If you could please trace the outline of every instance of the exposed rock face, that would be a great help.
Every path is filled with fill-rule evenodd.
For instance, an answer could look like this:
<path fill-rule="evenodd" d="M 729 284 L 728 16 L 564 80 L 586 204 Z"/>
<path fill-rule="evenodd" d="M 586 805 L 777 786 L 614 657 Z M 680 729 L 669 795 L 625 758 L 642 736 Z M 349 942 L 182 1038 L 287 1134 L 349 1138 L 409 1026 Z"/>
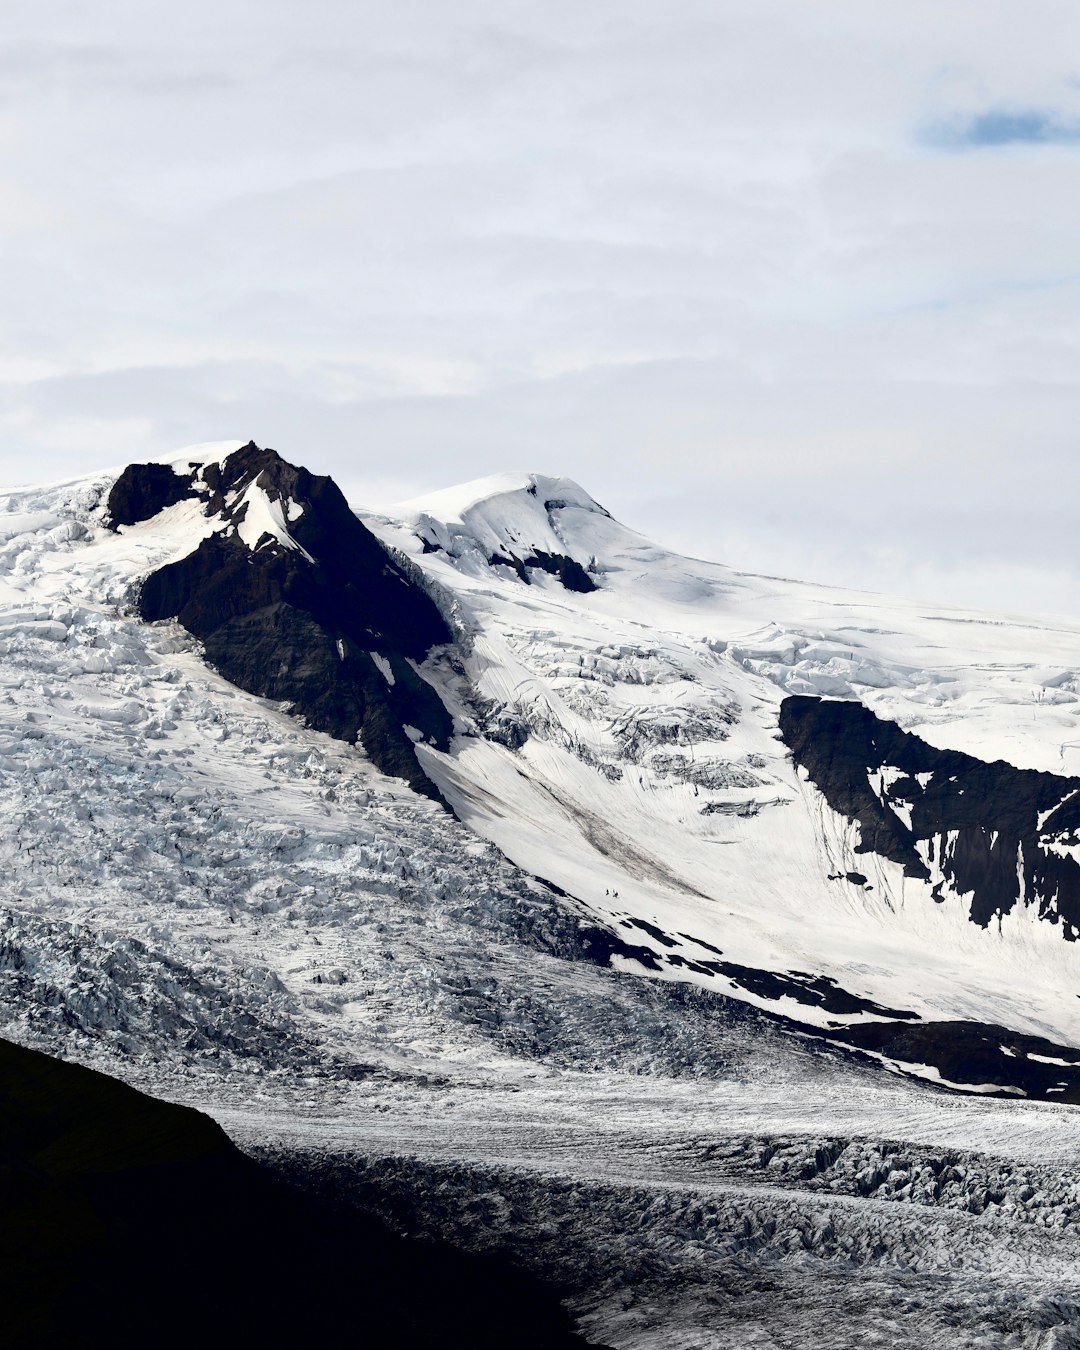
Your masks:
<path fill-rule="evenodd" d="M 915 1012 L 889 1008 L 853 994 L 839 986 L 832 977 L 795 972 L 781 973 L 747 967 L 736 963 L 704 956 L 688 957 L 673 951 L 658 955 L 649 948 L 629 943 L 605 930 L 588 928 L 586 944 L 592 958 L 602 963 L 614 955 L 634 961 L 648 970 L 661 971 L 664 965 L 722 977 L 764 999 L 773 1000 L 788 998 L 808 1006 L 815 1006 L 840 1015 L 866 1013 L 899 1020 L 918 1020 Z M 620 921 L 622 928 L 643 930 L 665 947 L 676 948 L 679 943 L 655 925 L 641 919 L 629 918 Z M 692 938 L 696 945 L 723 957 L 722 950 Z"/>
<path fill-rule="evenodd" d="M 900 1025 L 894 1023 L 876 1022 L 847 1027 L 838 1033 L 838 1038 L 855 1047 L 882 1054 L 901 1062 L 932 1065 L 946 1081 L 966 1085 L 996 1085 L 1004 1091 L 1015 1089 L 1030 1097 L 1074 1104 L 1080 1103 L 1080 1050 L 1055 1044 L 1042 1038 L 1017 1034 L 1003 1027 L 971 1022 L 950 1021 Z"/>
<path fill-rule="evenodd" d="M 1080 779 L 1016 768 L 1002 761 L 988 763 L 961 752 L 938 750 L 856 703 L 799 696 L 784 700 L 779 726 L 797 764 L 803 767 L 834 811 L 859 824 L 861 837 L 856 853 L 875 853 L 903 867 L 906 875 L 931 882 L 934 899 L 942 903 L 945 890 L 970 899 L 969 918 L 984 928 L 1022 904 L 1036 906 L 1038 917 L 1061 925 L 1064 937 L 1074 941 L 1080 932 Z"/>
<path fill-rule="evenodd" d="M 493 553 L 489 560 L 490 564 L 511 567 L 525 584 L 531 584 L 529 569 L 542 571 L 557 578 L 566 590 L 579 593 L 588 593 L 596 590 L 597 586 L 584 568 L 574 559 L 566 555 L 537 550 L 521 559 L 514 555 L 507 556 L 501 553 Z M 434 551 L 425 538 L 423 542 L 426 551 Z"/>
<path fill-rule="evenodd" d="M 107 507 L 113 527 L 138 522 L 183 499 L 198 499 L 221 526 L 186 557 L 147 576 L 137 602 L 144 620 L 175 618 L 204 644 L 207 660 L 230 681 L 257 696 L 288 701 L 312 727 L 348 742 L 360 742 L 381 770 L 403 778 L 419 792 L 436 795 L 417 760 L 413 742 L 423 739 L 445 750 L 453 725 L 438 696 L 413 668 L 435 646 L 451 641 L 451 633 L 434 603 L 356 518 L 333 481 L 284 462 L 274 451 L 250 443 L 220 464 L 194 468 L 187 476 L 160 465 L 130 465 L 114 486 Z"/>
<path fill-rule="evenodd" d="M 191 492 L 191 479 L 178 474 L 167 465 L 149 463 L 129 465 L 112 488 L 108 502 L 108 517 L 113 528 L 149 519 L 189 496 Z"/>

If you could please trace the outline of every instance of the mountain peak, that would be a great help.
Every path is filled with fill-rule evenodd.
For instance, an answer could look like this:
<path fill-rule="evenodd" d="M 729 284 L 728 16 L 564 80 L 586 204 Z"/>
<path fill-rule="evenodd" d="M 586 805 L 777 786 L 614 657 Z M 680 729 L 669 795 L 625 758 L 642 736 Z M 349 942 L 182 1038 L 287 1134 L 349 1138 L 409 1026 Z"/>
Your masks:
<path fill-rule="evenodd" d="M 399 503 L 393 512 L 403 518 L 427 515 L 447 523 L 461 523 L 478 511 L 509 510 L 510 503 L 523 497 L 529 499 L 542 510 L 579 509 L 607 516 L 608 512 L 575 481 L 569 478 L 522 471 L 489 475 Z"/>
<path fill-rule="evenodd" d="M 567 590 L 585 593 L 595 590 L 595 551 L 589 548 L 589 520 L 611 520 L 609 513 L 572 479 L 531 473 L 507 473 L 481 478 L 400 504 L 393 513 L 416 532 L 426 552 L 443 551 L 453 558 L 510 568 L 527 585 L 541 572 L 556 577 Z"/>
<path fill-rule="evenodd" d="M 304 502 L 317 495 L 325 506 L 327 497 L 338 497 L 333 515 L 350 514 L 344 499 L 329 478 L 319 478 L 285 461 L 276 451 L 250 443 L 211 458 L 181 456 L 169 462 L 138 463 L 127 466 L 113 485 L 107 504 L 107 519 L 113 530 L 155 519 L 163 511 L 186 500 L 202 501 L 206 518 L 215 520 L 217 532 L 236 536 L 252 550 L 271 544 L 290 549 L 302 549 L 289 527 L 304 514 Z"/>
<path fill-rule="evenodd" d="M 249 443 L 215 460 L 128 465 L 107 498 L 107 520 L 116 531 L 150 522 L 183 503 L 187 514 L 181 523 L 192 550 L 143 577 L 138 592 L 138 610 L 145 620 L 175 619 L 203 644 L 206 659 L 231 682 L 261 697 L 288 701 L 311 727 L 352 743 L 359 740 L 380 769 L 406 779 L 421 792 L 432 792 L 415 754 L 416 738 L 447 746 L 451 721 L 438 697 L 409 664 L 424 660 L 432 647 L 451 641 L 451 632 L 430 597 L 398 564 L 352 512 L 334 480 L 288 463 L 276 451 Z"/>

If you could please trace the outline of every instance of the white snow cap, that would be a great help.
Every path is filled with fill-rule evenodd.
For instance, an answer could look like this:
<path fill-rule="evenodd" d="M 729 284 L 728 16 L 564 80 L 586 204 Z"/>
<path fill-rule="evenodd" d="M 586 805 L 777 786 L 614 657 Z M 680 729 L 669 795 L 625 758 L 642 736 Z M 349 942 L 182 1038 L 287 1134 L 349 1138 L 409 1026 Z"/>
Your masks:
<path fill-rule="evenodd" d="M 553 477 L 534 473 L 508 472 L 486 476 L 399 503 L 391 510 L 394 516 L 405 518 L 427 515 L 446 523 L 463 523 L 478 507 L 494 508 L 497 502 L 505 509 L 512 510 L 511 502 L 503 500 L 525 496 L 544 509 L 545 503 L 558 503 L 559 507 L 574 507 L 603 514 L 609 514 L 577 483 L 568 477 Z"/>
<path fill-rule="evenodd" d="M 576 531 L 563 529 L 578 512 L 609 519 L 608 513 L 581 486 L 569 478 L 527 473 L 506 473 L 485 477 L 407 501 L 392 508 L 392 514 L 451 555 L 457 556 L 474 547 L 487 554 L 508 553 L 520 558 L 539 553 L 576 555 L 573 540 Z"/>
<path fill-rule="evenodd" d="M 248 443 L 242 440 L 223 440 L 217 441 L 196 443 L 172 453 L 154 456 L 154 462 L 172 465 L 179 473 L 192 466 L 206 466 L 212 464 L 222 464 L 228 456 L 243 448 Z"/>

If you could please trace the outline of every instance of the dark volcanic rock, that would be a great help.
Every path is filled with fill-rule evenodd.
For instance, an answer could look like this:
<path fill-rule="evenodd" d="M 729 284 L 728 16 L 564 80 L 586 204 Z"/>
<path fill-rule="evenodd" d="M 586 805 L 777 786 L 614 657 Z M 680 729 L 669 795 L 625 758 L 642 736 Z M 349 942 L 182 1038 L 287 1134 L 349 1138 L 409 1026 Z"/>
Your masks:
<path fill-rule="evenodd" d="M 526 584 L 530 584 L 529 569 L 536 569 L 557 577 L 565 589 L 579 593 L 590 593 L 598 587 L 579 562 L 567 555 L 538 551 L 522 559 L 514 555 L 493 554 L 489 559 L 489 564 L 511 567 Z"/>
<path fill-rule="evenodd" d="M 130 464 L 113 486 L 107 502 L 107 519 L 113 528 L 134 524 L 153 517 L 165 509 L 192 495 L 192 476 L 178 473 L 166 464 Z"/>
<path fill-rule="evenodd" d="M 582 566 L 574 559 L 566 555 L 538 551 L 524 560 L 525 567 L 539 569 L 558 578 L 565 589 L 580 593 L 589 593 L 596 590 L 597 586 Z"/>
<path fill-rule="evenodd" d="M 229 680 L 257 696 L 286 701 L 314 728 L 351 743 L 358 740 L 381 770 L 406 779 L 417 791 L 437 795 L 420 767 L 408 728 L 443 750 L 448 746 L 453 722 L 436 694 L 409 663 L 423 661 L 432 647 L 449 642 L 452 635 L 434 603 L 354 515 L 334 482 L 284 462 L 275 452 L 249 444 L 217 466 L 193 470 L 186 480 L 166 470 L 187 496 L 204 500 L 206 513 L 223 521 L 224 529 L 203 540 L 192 554 L 147 576 L 139 597 L 140 614 L 148 621 L 175 618 L 204 644 L 207 660 Z M 155 472 L 165 466 L 132 466 L 119 480 L 108 505 L 113 524 L 131 523 L 137 509 L 155 513 L 174 487 Z M 279 534 L 265 533 L 249 547 L 236 531 L 260 491 L 277 510 L 283 524 Z"/>
<path fill-rule="evenodd" d="M 662 971 L 664 962 L 674 967 L 729 978 L 733 983 L 768 1000 L 784 997 L 839 1015 L 868 1014 L 879 1020 L 820 1027 L 734 999 L 716 989 L 680 983 L 663 983 L 664 998 L 695 1001 L 708 1008 L 718 1024 L 731 1023 L 776 1029 L 822 1047 L 821 1053 L 853 1054 L 861 1063 L 880 1064 L 867 1056 L 884 1056 L 903 1065 L 936 1068 L 945 1084 L 1005 1097 L 1019 1092 L 1032 1098 L 1080 1105 L 1080 1050 L 996 1025 L 959 1021 L 921 1022 L 913 1012 L 886 1008 L 847 992 L 828 977 L 791 972 L 784 974 L 746 968 L 727 961 L 695 960 L 670 951 L 658 956 L 652 949 L 628 943 L 606 930 L 582 925 L 578 937 L 578 955 L 605 967 L 615 957 L 632 961 L 651 971 Z M 698 946 L 706 945 L 680 933 Z"/>
<path fill-rule="evenodd" d="M 632 961 L 651 971 L 662 971 L 665 965 L 713 977 L 722 976 L 733 985 L 770 1001 L 785 998 L 840 1015 L 865 1013 L 903 1021 L 919 1020 L 913 1011 L 893 1009 L 855 995 L 841 987 L 832 977 L 796 972 L 781 973 L 747 967 L 730 961 L 708 957 L 689 957 L 677 951 L 658 953 L 647 947 L 629 943 L 607 930 L 590 927 L 582 929 L 584 953 L 600 965 L 610 965 L 613 956 Z M 628 918 L 620 921 L 622 927 L 644 931 L 668 949 L 681 945 L 653 924 L 640 919 Z M 721 950 L 690 937 L 695 945 L 707 947 L 719 957 L 724 956 Z"/>
<path fill-rule="evenodd" d="M 995 1086 L 1003 1091 L 1017 1087 L 1027 1096 L 1076 1104 L 1080 1102 L 1080 1050 L 1011 1031 L 1000 1026 L 951 1021 L 901 1025 L 878 1022 L 850 1026 L 829 1034 L 855 1047 L 882 1054 L 901 1062 L 933 1066 L 946 1081 L 964 1086 Z"/>
<path fill-rule="evenodd" d="M 986 762 L 960 752 L 939 750 L 854 702 L 792 696 L 781 705 L 780 729 L 797 765 L 803 767 L 833 810 L 860 825 L 856 853 L 875 853 L 902 866 L 909 877 L 938 881 L 930 894 L 942 903 L 944 886 L 967 899 L 970 920 L 985 928 L 1021 903 L 1034 906 L 1039 919 L 1060 925 L 1063 936 L 1074 941 L 1080 930 L 1080 867 L 1068 850 L 1080 842 L 1080 780 L 1018 768 L 1001 761 Z M 948 1082 L 1067 1102 L 1080 1102 L 1080 1050 L 990 1025 L 955 1021 L 930 1023 L 893 1020 L 830 1028 L 816 1034 L 905 1063 L 932 1066 Z M 861 872 L 834 873 L 833 879 L 864 887 L 868 882 Z M 824 1001 L 827 1011 L 848 1011 Z"/>
<path fill-rule="evenodd" d="M 1067 850 L 1080 842 L 1080 780 L 1015 767 L 1002 761 L 986 762 L 960 752 L 939 750 L 854 702 L 792 696 L 781 704 L 780 729 L 797 765 L 803 767 L 834 811 L 859 824 L 861 840 L 855 852 L 876 853 L 902 866 L 909 877 L 931 879 L 929 860 L 955 894 L 971 895 L 969 917 L 983 928 L 1021 903 L 1037 905 L 1038 918 L 1061 925 L 1064 936 L 1073 941 L 1080 932 L 1080 866 Z M 910 827 L 892 806 L 910 809 Z M 881 769 L 891 769 L 876 791 L 874 780 Z M 944 900 L 938 886 L 933 898 Z"/>
<path fill-rule="evenodd" d="M 437 1244 L 402 1238 L 376 1219 L 293 1189 L 286 1169 L 275 1176 L 236 1150 L 214 1121 L 196 1111 L 158 1101 L 101 1074 L 0 1041 L 0 1281 L 4 1288 L 4 1338 L 11 1346 L 289 1347 L 314 1344 L 378 1347 L 382 1350 L 498 1350 L 513 1344 L 525 1350 L 572 1350 L 584 1346 L 551 1290 L 497 1256 L 471 1257 Z"/>
<path fill-rule="evenodd" d="M 903 1021 L 918 1020 L 918 1014 L 908 1010 L 893 1009 L 854 994 L 840 986 L 832 977 L 796 972 L 782 973 L 747 967 L 728 961 L 705 959 L 688 959 L 678 954 L 671 954 L 666 959 L 669 964 L 728 978 L 733 985 L 769 1000 L 789 999 L 839 1015 L 866 1013 Z"/>

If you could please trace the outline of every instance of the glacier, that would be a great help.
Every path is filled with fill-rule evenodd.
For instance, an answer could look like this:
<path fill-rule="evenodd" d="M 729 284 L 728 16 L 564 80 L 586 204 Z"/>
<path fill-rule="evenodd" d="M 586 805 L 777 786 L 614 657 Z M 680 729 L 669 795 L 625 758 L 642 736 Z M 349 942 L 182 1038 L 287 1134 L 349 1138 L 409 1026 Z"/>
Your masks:
<path fill-rule="evenodd" d="M 0 496 L 0 855 L 0 1033 L 212 1114 L 239 1144 L 287 1177 L 471 1250 L 505 1250 L 561 1285 L 588 1336 L 610 1346 L 972 1346 L 1031 1350 L 1080 1345 L 1076 1113 L 1067 1096 L 1080 1052 L 1080 949 L 1028 893 L 989 926 L 971 921 L 971 895 L 862 847 L 861 827 L 831 805 L 780 735 L 780 708 L 790 696 L 854 701 L 933 748 L 1063 778 L 1080 773 L 1080 624 L 1061 618 L 981 614 L 754 575 L 672 554 L 622 526 L 573 482 L 531 474 L 504 475 L 358 518 L 444 619 L 449 637 L 407 668 L 442 701 L 454 730 L 444 749 L 417 728 L 409 743 L 435 794 L 421 796 L 356 743 L 316 730 L 291 703 L 245 691 L 208 663 L 202 642 L 172 617 L 147 623 L 138 605 L 145 580 L 231 530 L 250 553 L 297 549 L 298 512 L 263 483 L 239 523 L 188 497 L 118 526 L 107 519 L 115 471 Z M 882 1024 L 993 1028 L 1002 1066 L 1022 1058 L 1050 1086 L 1036 1099 L 1009 1080 L 957 1082 L 932 1063 L 844 1039 Z M 178 481 L 240 453 L 240 442 L 182 451 L 168 463 Z M 885 809 L 913 810 L 890 763 L 873 779 Z"/>

